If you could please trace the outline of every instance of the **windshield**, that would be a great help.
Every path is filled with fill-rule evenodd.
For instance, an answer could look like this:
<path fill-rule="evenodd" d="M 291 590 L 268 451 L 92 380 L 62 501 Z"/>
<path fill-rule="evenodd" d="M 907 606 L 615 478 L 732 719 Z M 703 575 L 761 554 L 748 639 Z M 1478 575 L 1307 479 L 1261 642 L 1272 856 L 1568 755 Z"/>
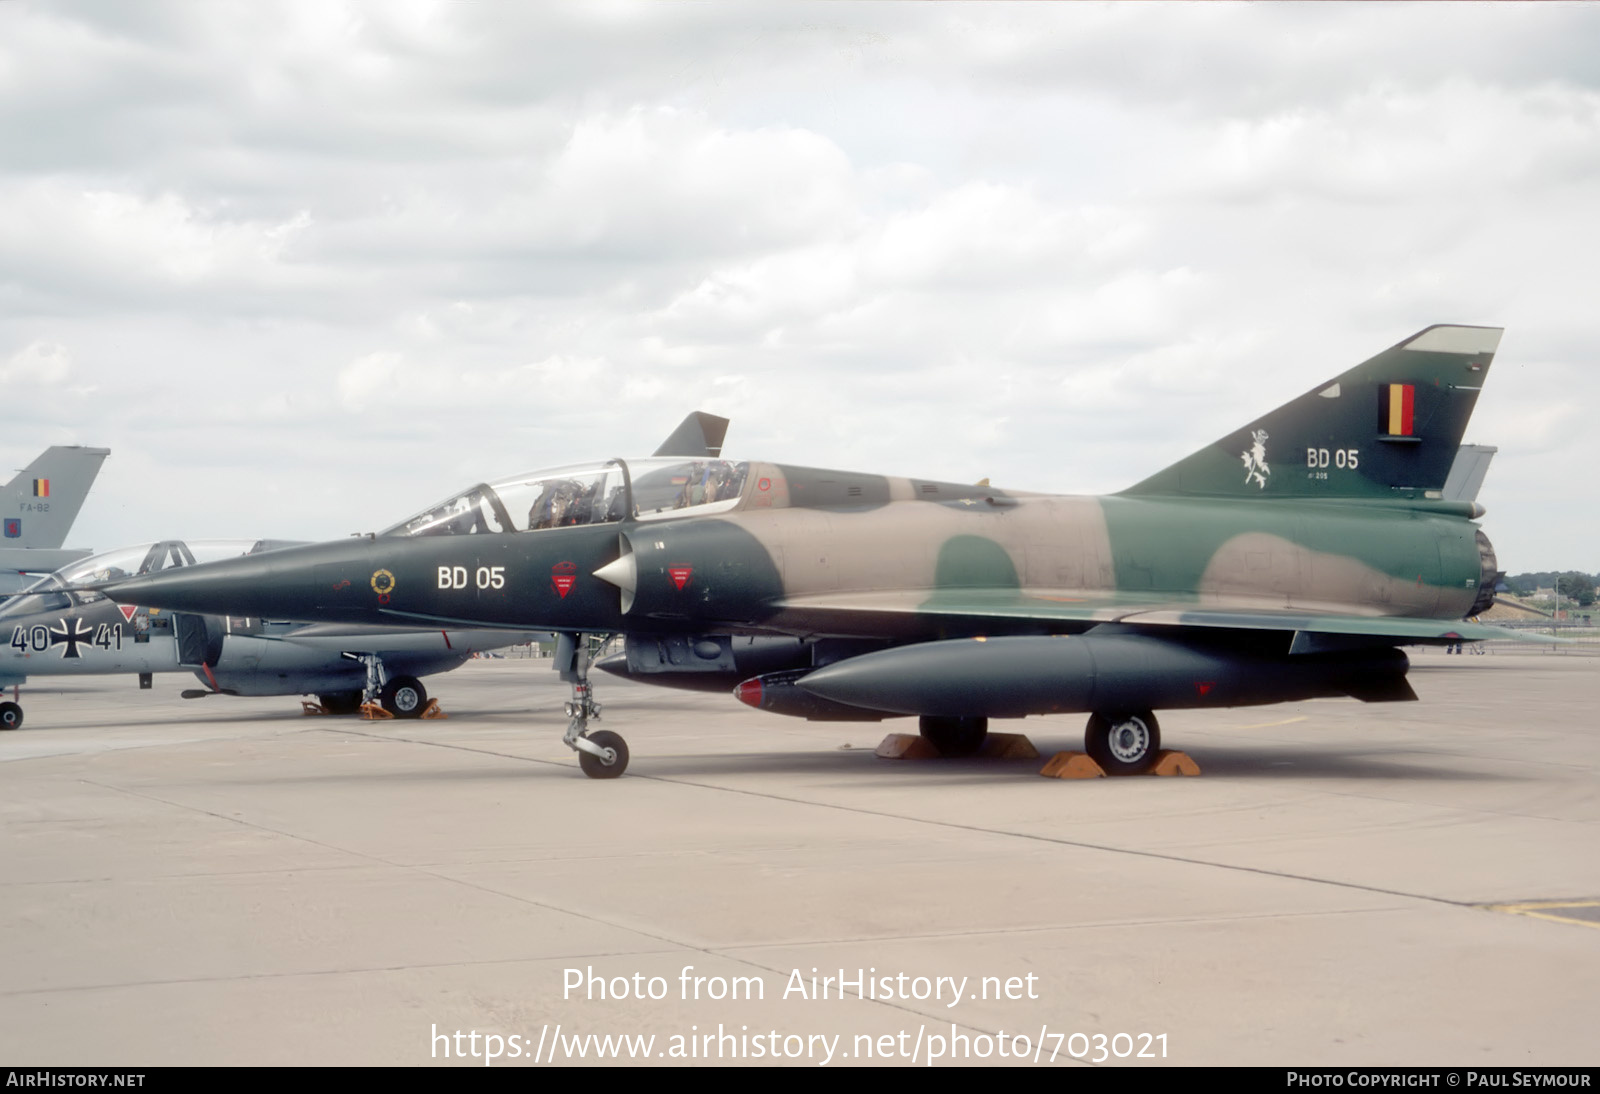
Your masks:
<path fill-rule="evenodd" d="M 80 587 L 136 576 L 293 545 L 291 541 L 257 540 L 185 541 L 167 540 L 116 549 L 75 561 L 40 579 L 0 606 L 0 617 L 62 610 L 103 599 L 102 593 Z"/>
<path fill-rule="evenodd" d="M 655 459 L 630 461 L 612 460 L 600 465 L 577 465 L 510 476 L 493 484 L 480 483 L 385 531 L 384 535 L 423 536 L 518 532 L 639 519 L 663 519 L 693 508 L 697 514 L 731 508 L 741 496 L 748 474 L 748 464 L 709 460 Z"/>

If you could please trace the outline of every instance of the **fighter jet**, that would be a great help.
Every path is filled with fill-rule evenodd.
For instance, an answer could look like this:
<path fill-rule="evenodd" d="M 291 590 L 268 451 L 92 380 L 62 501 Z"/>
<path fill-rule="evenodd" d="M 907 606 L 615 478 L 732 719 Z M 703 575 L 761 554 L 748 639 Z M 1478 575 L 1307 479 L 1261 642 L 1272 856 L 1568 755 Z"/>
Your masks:
<path fill-rule="evenodd" d="M 0 597 L 22 590 L 40 577 L 92 553 L 85 549 L 61 549 L 65 539 L 108 453 L 109 449 L 74 446 L 56 446 L 47 449 L 0 490 Z"/>
<path fill-rule="evenodd" d="M 357 622 L 530 627 L 559 633 L 557 667 L 572 685 L 566 741 L 590 777 L 617 777 L 630 758 L 620 735 L 589 729 L 597 715 L 583 635 L 625 634 L 625 653 L 604 666 L 643 682 L 730 689 L 761 710 L 813 719 L 874 720 L 916 715 L 922 735 L 948 756 L 975 752 L 994 718 L 1087 712 L 1086 750 L 1110 774 L 1142 773 L 1155 763 L 1162 739 L 1155 711 L 1243 706 L 1343 695 L 1369 702 L 1415 700 L 1401 646 L 1503 637 L 1510 632 L 1462 621 L 1492 600 L 1496 562 L 1475 501 L 1445 497 L 1444 485 L 1503 332 L 1496 327 L 1431 326 L 1113 496 L 1065 496 L 720 458 L 720 436 L 689 452 L 575 465 L 479 483 L 377 534 L 137 579 L 112 589 L 116 599 L 183 610 Z"/>
<path fill-rule="evenodd" d="M 19 729 L 24 718 L 17 689 L 31 676 L 137 674 L 147 688 L 154 673 L 189 672 L 206 686 L 183 692 L 185 699 L 219 694 L 257 696 L 315 694 L 327 713 L 353 714 L 365 700 L 374 700 L 395 717 L 418 717 L 427 706 L 427 692 L 418 677 L 456 668 L 475 653 L 526 641 L 532 636 L 516 630 L 443 629 L 438 627 L 313 624 L 164 612 L 155 607 L 118 605 L 89 586 L 123 576 L 164 573 L 206 561 L 259 554 L 288 544 L 269 540 L 185 542 L 169 540 L 111 551 L 69 564 L 0 606 L 0 689 L 12 687 L 13 699 L 0 702 L 0 730 Z"/>

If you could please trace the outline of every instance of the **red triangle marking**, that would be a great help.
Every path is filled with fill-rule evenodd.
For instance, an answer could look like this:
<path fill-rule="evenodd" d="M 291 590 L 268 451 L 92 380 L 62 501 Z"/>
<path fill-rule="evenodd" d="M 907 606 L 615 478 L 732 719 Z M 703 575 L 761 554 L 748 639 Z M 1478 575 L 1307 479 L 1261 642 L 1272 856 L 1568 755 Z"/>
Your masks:
<path fill-rule="evenodd" d="M 137 606 L 123 605 L 118 605 L 119 609 L 124 617 L 125 621 L 131 622 L 132 617 L 138 610 Z"/>
<path fill-rule="evenodd" d="M 560 597 L 564 599 L 575 583 L 575 577 L 571 575 L 552 575 L 552 582 Z"/>
<path fill-rule="evenodd" d="M 681 591 L 691 578 L 693 571 L 692 566 L 670 566 L 669 573 L 677 589 Z"/>
<path fill-rule="evenodd" d="M 1207 695 L 1214 685 L 1214 682 L 1196 682 L 1196 687 L 1200 695 L 1203 697 Z"/>

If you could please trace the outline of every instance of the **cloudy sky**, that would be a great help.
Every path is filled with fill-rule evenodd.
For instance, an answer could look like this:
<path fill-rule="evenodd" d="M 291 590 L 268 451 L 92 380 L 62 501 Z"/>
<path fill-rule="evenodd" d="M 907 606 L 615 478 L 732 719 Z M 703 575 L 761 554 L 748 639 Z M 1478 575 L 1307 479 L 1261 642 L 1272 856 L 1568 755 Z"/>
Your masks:
<path fill-rule="evenodd" d="M 1120 489 L 1429 324 L 1450 321 L 1508 328 L 1468 439 L 1502 449 L 1481 498 L 1503 568 L 1600 570 L 1600 525 L 1591 478 L 1600 463 L 1600 5 L 1120 5 L 802 4 L 66 3 L 0 1 L 0 456 L 20 468 L 48 443 L 104 444 L 113 452 L 68 544 L 104 548 L 164 536 L 332 537 L 385 526 L 467 483 L 526 468 L 649 451 L 692 408 L 731 416 L 730 455 L 1065 492 Z"/>

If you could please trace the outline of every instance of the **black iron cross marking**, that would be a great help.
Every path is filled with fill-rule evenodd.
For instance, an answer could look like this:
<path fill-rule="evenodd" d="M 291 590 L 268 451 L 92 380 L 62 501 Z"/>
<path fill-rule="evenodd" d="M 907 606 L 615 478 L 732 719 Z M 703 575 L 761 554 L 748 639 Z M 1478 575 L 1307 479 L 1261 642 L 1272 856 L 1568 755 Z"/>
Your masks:
<path fill-rule="evenodd" d="M 50 628 L 50 646 L 65 644 L 66 648 L 62 655 L 62 659 L 74 659 L 82 657 L 78 649 L 79 644 L 89 644 L 93 631 L 81 618 L 74 618 L 69 629 L 67 620 L 62 619 L 60 628 Z"/>

